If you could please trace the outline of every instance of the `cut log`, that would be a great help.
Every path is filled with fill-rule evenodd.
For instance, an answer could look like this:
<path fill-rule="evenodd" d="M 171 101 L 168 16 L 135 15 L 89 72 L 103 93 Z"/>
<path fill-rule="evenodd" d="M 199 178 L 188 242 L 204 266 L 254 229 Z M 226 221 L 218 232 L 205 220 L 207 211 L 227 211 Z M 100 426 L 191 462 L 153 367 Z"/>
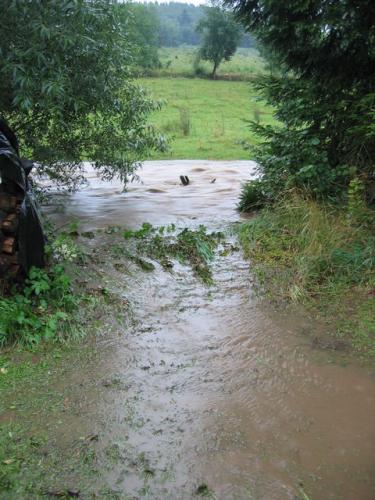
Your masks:
<path fill-rule="evenodd" d="M 5 238 L 2 244 L 2 249 L 1 247 L 2 252 L 7 253 L 5 254 L 11 255 L 15 253 L 16 245 L 16 241 L 14 237 L 7 237 L 9 238 Z"/>
<path fill-rule="evenodd" d="M 18 275 L 19 275 L 21 270 L 21 266 L 18 264 L 12 264 L 9 270 L 9 275 L 14 278 Z"/>
<path fill-rule="evenodd" d="M 0 210 L 2 210 L 6 212 L 12 212 L 16 210 L 17 206 L 17 197 L 12 195 L 9 195 L 5 193 L 1 193 L 0 196 Z"/>
<path fill-rule="evenodd" d="M 8 260 L 10 264 L 18 264 L 19 262 L 19 257 L 18 252 L 16 252 L 12 255 L 7 255 L 6 257 Z"/>
<path fill-rule="evenodd" d="M 0 256 L 0 276 L 4 276 L 8 271 L 11 265 L 9 256 L 3 254 L 1 255 Z"/>
<path fill-rule="evenodd" d="M 14 214 L 10 214 L 4 219 L 3 220 L 1 224 L 1 228 L 4 233 L 8 235 L 11 234 L 15 234 L 17 230 L 18 224 L 17 214 L 12 213 Z"/>

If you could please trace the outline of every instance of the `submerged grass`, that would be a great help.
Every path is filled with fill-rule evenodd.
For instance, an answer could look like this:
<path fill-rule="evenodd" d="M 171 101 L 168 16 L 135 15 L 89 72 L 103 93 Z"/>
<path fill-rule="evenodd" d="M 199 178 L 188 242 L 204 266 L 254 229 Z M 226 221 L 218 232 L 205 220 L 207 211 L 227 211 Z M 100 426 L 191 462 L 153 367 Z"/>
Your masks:
<path fill-rule="evenodd" d="M 243 224 L 240 230 L 240 237 L 245 253 L 251 260 L 260 285 L 276 301 L 287 301 L 302 302 L 312 307 L 317 314 L 328 322 L 333 333 L 350 341 L 355 350 L 365 355 L 375 356 L 375 240 L 374 218 L 367 212 L 353 218 L 347 211 L 294 196 L 272 208 L 264 210 L 247 223 Z"/>
<path fill-rule="evenodd" d="M 145 270 L 153 270 L 153 264 L 146 261 L 141 257 L 144 256 L 159 262 L 165 269 L 169 269 L 173 267 L 173 263 L 171 259 L 175 259 L 181 263 L 189 265 L 195 275 L 205 283 L 209 285 L 212 281 L 212 277 L 210 265 L 214 257 L 214 252 L 219 243 L 223 238 L 223 234 L 219 232 L 214 232 L 208 233 L 204 225 L 200 225 L 196 230 L 185 228 L 179 231 L 174 224 L 155 228 L 150 224 L 144 223 L 140 229 L 135 231 L 129 230 L 125 231 L 123 235 L 126 240 L 135 240 L 135 247 L 131 250 L 127 249 L 128 257 L 137 263 Z"/>

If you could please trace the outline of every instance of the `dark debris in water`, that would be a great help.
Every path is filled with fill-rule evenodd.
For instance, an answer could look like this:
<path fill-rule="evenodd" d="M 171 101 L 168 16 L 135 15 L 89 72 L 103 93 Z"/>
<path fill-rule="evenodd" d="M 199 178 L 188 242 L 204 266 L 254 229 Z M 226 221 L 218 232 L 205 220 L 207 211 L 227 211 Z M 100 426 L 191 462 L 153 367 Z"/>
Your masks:
<path fill-rule="evenodd" d="M 208 497 L 212 497 L 213 495 L 213 493 L 211 489 L 205 484 L 202 484 L 198 486 L 195 492 L 195 493 L 197 496 Z"/>
<path fill-rule="evenodd" d="M 341 339 L 329 338 L 323 338 L 316 336 L 312 339 L 311 345 L 313 349 L 321 349 L 339 351 L 348 351 L 350 346 L 347 342 Z"/>
<path fill-rule="evenodd" d="M 67 490 L 47 491 L 45 492 L 45 496 L 60 498 L 79 498 L 81 493 L 77 490 L 69 489 L 65 489 Z"/>

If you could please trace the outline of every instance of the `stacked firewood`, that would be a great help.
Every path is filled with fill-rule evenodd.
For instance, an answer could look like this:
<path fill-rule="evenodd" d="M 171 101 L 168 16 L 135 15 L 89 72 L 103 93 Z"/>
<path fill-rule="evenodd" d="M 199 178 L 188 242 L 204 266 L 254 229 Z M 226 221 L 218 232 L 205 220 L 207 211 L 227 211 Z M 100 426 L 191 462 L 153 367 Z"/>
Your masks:
<path fill-rule="evenodd" d="M 2 286 L 11 279 L 17 278 L 20 274 L 21 268 L 18 257 L 17 232 L 18 230 L 20 206 L 23 200 L 23 196 L 11 194 L 5 190 L 4 185 L 0 185 L 0 280 L 3 281 Z"/>

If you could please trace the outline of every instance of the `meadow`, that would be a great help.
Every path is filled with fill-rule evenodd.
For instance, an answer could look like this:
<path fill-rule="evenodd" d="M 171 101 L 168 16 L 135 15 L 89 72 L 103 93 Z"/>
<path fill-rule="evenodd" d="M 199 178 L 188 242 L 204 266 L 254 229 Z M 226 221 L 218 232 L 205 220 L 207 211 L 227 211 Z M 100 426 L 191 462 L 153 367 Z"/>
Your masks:
<path fill-rule="evenodd" d="M 170 150 L 166 153 L 160 153 L 153 155 L 154 159 L 168 158 L 173 159 L 203 159 L 220 160 L 247 159 L 251 158 L 251 153 L 245 149 L 244 144 L 253 145 L 257 143 L 257 139 L 250 129 L 248 121 L 253 120 L 265 124 L 270 124 L 274 122 L 271 109 L 262 103 L 248 82 L 216 80 L 177 78 L 143 78 L 138 81 L 151 95 L 155 99 L 161 99 L 164 103 L 162 109 L 153 114 L 150 121 L 163 133 L 170 138 Z"/>
<path fill-rule="evenodd" d="M 209 75 L 212 70 L 212 64 L 206 61 L 200 61 L 198 67 L 196 63 L 198 47 L 185 46 L 175 48 L 163 47 L 159 49 L 160 68 L 154 69 L 150 71 L 149 76 L 164 77 L 192 77 L 199 76 L 203 77 Z M 255 49 L 247 48 L 239 48 L 230 61 L 224 61 L 220 66 L 217 74 L 218 79 L 250 81 L 258 74 L 265 71 L 265 65 L 263 60 L 259 57 L 258 53 Z"/>

